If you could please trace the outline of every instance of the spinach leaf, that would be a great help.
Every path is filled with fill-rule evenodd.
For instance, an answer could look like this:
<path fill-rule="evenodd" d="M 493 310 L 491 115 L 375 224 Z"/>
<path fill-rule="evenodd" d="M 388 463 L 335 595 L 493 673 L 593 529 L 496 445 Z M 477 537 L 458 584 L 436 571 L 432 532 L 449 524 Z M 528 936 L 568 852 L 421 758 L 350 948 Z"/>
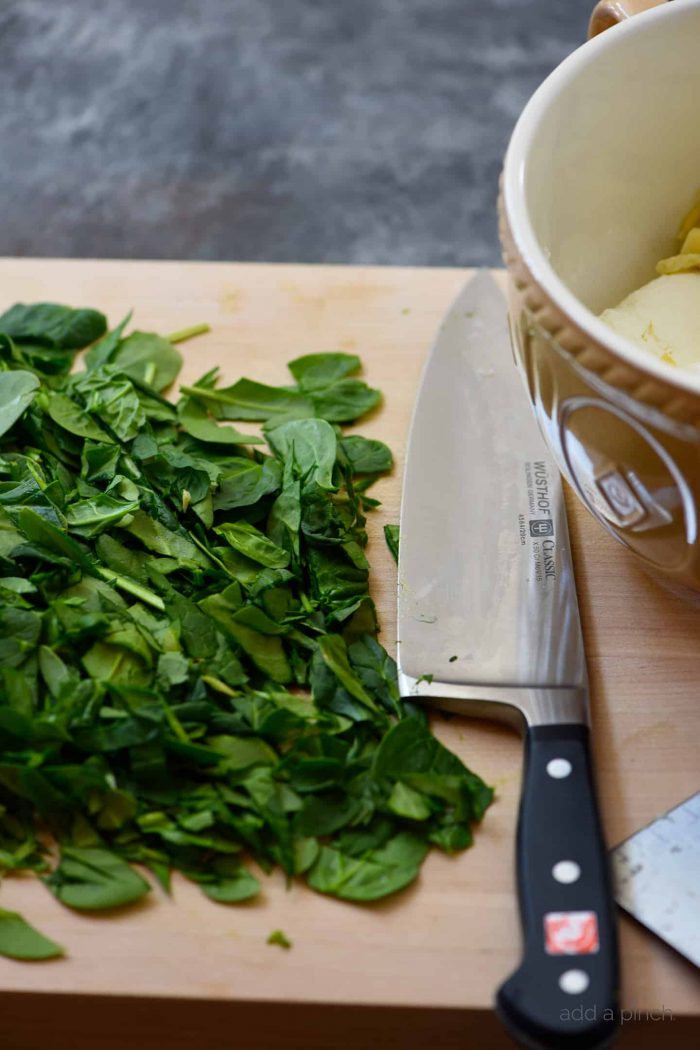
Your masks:
<path fill-rule="evenodd" d="M 421 720 L 409 717 L 397 723 L 382 740 L 374 756 L 373 770 L 376 777 L 398 779 L 429 796 L 446 801 L 456 808 L 459 819 L 478 822 L 493 799 L 493 789 L 487 786 L 480 777 L 468 770 L 459 758 L 440 743 Z"/>
<path fill-rule="evenodd" d="M 298 559 L 300 551 L 301 501 L 301 486 L 299 481 L 294 479 L 288 479 L 284 484 L 281 492 L 271 507 L 269 518 L 268 527 L 270 538 L 280 547 L 287 551 L 294 562 Z"/>
<path fill-rule="evenodd" d="M 466 770 L 460 759 L 441 745 L 422 721 L 414 718 L 407 718 L 397 723 L 385 736 L 375 754 L 373 766 L 376 776 L 399 777 L 409 773 L 432 773 L 458 776 Z"/>
<path fill-rule="evenodd" d="M 64 532 L 55 526 L 51 522 L 29 507 L 23 507 L 18 514 L 18 528 L 29 540 L 50 552 L 65 558 L 71 561 L 89 575 L 97 575 L 96 565 L 84 549 Z"/>
<path fill-rule="evenodd" d="M 48 415 L 61 427 L 76 436 L 91 439 L 98 442 L 112 442 L 110 434 L 97 424 L 93 418 L 78 404 L 65 395 L 55 392 L 50 399 L 48 406 Z"/>
<path fill-rule="evenodd" d="M 339 792 L 308 796 L 297 815 L 295 821 L 296 830 L 303 836 L 313 835 L 326 836 L 348 825 L 361 816 L 363 810 L 362 801 Z"/>
<path fill-rule="evenodd" d="M 187 535 L 169 528 L 160 521 L 151 517 L 144 510 L 140 510 L 135 513 L 125 529 L 138 539 L 148 550 L 179 560 L 180 564 L 205 566 L 209 564 L 207 557 L 201 550 Z"/>
<path fill-rule="evenodd" d="M 182 355 L 169 341 L 154 333 L 135 331 L 119 341 L 109 360 L 110 365 L 130 378 L 147 384 L 158 392 L 170 386 L 179 373 L 182 363 Z"/>
<path fill-rule="evenodd" d="M 146 415 L 134 386 L 130 379 L 113 371 L 110 366 L 104 366 L 84 375 L 79 375 L 71 384 L 71 391 L 75 392 L 82 400 L 86 410 L 97 417 L 123 442 L 131 441 L 146 426 Z"/>
<path fill-rule="evenodd" d="M 91 441 L 85 441 L 81 457 L 81 477 L 94 484 L 111 481 L 117 472 L 122 449 L 117 443 L 112 444 L 103 442 L 98 443 Z"/>
<path fill-rule="evenodd" d="M 229 387 L 216 389 L 202 386 L 182 387 L 182 392 L 204 404 L 215 417 L 232 420 L 266 421 L 276 419 L 307 418 L 314 415 L 313 404 L 309 399 L 297 392 L 261 384 L 245 378 Z"/>
<path fill-rule="evenodd" d="M 41 633 L 41 616 L 32 609 L 17 608 L 6 604 L 0 611 L 0 659 L 3 663 L 13 667 L 19 666 L 23 663 L 36 647 Z"/>
<path fill-rule="evenodd" d="M 235 457 L 230 460 L 223 470 L 218 490 L 213 500 L 214 511 L 222 511 L 257 504 L 263 497 L 271 495 L 279 490 L 281 483 L 281 471 L 279 462 L 267 456 L 262 464 L 244 457 Z"/>
<path fill-rule="evenodd" d="M 358 371 L 362 365 L 358 356 L 341 353 L 326 353 L 324 354 L 310 354 L 297 358 L 289 363 L 288 367 L 303 392 L 310 392 L 325 388 L 346 377 Z"/>
<path fill-rule="evenodd" d="M 232 617 L 227 630 L 249 656 L 255 665 L 274 682 L 286 684 L 292 680 L 292 673 L 281 640 L 277 637 L 263 634 L 246 626 Z"/>
<path fill-rule="evenodd" d="M 422 794 L 399 780 L 395 783 L 387 803 L 390 810 L 397 816 L 412 820 L 423 821 L 429 818 L 431 814 L 431 809 L 428 799 Z"/>
<path fill-rule="evenodd" d="M 364 634 L 348 646 L 348 653 L 353 671 L 367 692 L 379 699 L 388 710 L 400 717 L 400 696 L 398 687 L 396 663 L 373 636 L 373 632 Z"/>
<path fill-rule="evenodd" d="M 210 418 L 205 408 L 193 398 L 185 398 L 178 406 L 178 414 L 180 425 L 185 432 L 199 441 L 212 444 L 241 445 L 263 444 L 263 439 L 255 435 L 244 434 L 233 427 L 220 425 L 214 419 Z"/>
<path fill-rule="evenodd" d="M 108 363 L 118 347 L 125 328 L 131 319 L 132 311 L 128 313 L 115 329 L 110 330 L 87 351 L 84 358 L 85 366 L 89 371 Z"/>
<path fill-rule="evenodd" d="M 208 745 L 221 755 L 223 764 L 228 770 L 242 770 L 258 764 L 269 765 L 274 765 L 278 759 L 276 752 L 260 738 L 224 735 L 209 738 Z"/>
<path fill-rule="evenodd" d="M 399 552 L 399 526 L 394 524 L 386 524 L 384 527 L 384 533 L 385 541 L 396 563 L 398 564 Z"/>
<path fill-rule="evenodd" d="M 17 343 L 43 343 L 49 346 L 69 350 L 81 349 L 100 337 L 106 330 L 106 319 L 100 312 L 92 309 L 75 309 L 65 306 L 51 303 L 21 304 L 17 303 L 0 316 L 0 331 L 9 336 Z"/>
<path fill-rule="evenodd" d="M 351 435 L 341 440 L 341 448 L 347 458 L 353 474 L 374 474 L 389 471 L 393 465 L 393 459 L 390 449 L 382 442 L 375 439 L 367 439 L 359 435 Z"/>
<path fill-rule="evenodd" d="M 9 372 L 0 372 L 0 436 L 8 431 L 23 414 L 33 400 L 40 385 L 37 376 L 30 372 L 18 370 Z"/>
<path fill-rule="evenodd" d="M 402 889 L 415 880 L 429 846 L 418 836 L 408 832 L 400 832 L 383 846 L 360 857 L 349 856 L 336 848 L 324 846 L 308 877 L 309 885 L 319 892 L 354 901 L 369 901 L 379 899 Z"/>
<path fill-rule="evenodd" d="M 270 933 L 266 943 L 270 945 L 276 945 L 287 950 L 293 946 L 293 942 L 289 939 L 283 931 L 278 929 Z"/>
<path fill-rule="evenodd" d="M 66 513 L 66 522 L 70 532 L 86 537 L 96 536 L 108 528 L 122 521 L 126 516 L 134 513 L 139 507 L 139 500 L 129 501 L 117 499 L 105 493 L 92 498 L 81 500 L 74 503 L 69 507 Z"/>
<path fill-rule="evenodd" d="M 307 552 L 309 575 L 312 593 L 319 602 L 333 611 L 340 609 L 356 608 L 356 601 L 366 595 L 369 572 L 366 567 L 355 564 L 346 554 L 344 550 L 317 548 L 311 547 Z"/>
<path fill-rule="evenodd" d="M 338 487 L 333 482 L 333 472 L 337 456 L 337 445 L 335 433 L 329 423 L 321 419 L 304 419 L 291 421 L 277 426 L 268 433 L 268 441 L 273 450 L 284 463 L 291 476 L 298 478 L 306 484 L 314 483 L 324 490 L 333 490 Z"/>
<path fill-rule="evenodd" d="M 59 957 L 64 955 L 64 949 L 41 933 L 17 913 L 0 909 L 0 955 L 17 960 L 41 960 Z"/>
<path fill-rule="evenodd" d="M 310 395 L 316 415 L 331 422 L 340 423 L 351 423 L 378 406 L 381 401 L 381 392 L 367 386 L 363 381 L 355 379 L 343 379 L 329 387 L 313 391 Z"/>
<path fill-rule="evenodd" d="M 68 846 L 63 845 L 59 864 L 51 875 L 44 881 L 58 900 L 70 907 L 80 910 L 96 910 L 113 908 L 134 902 L 144 896 L 150 889 L 148 883 L 123 860 L 112 852 L 100 848 Z"/>
<path fill-rule="evenodd" d="M 247 522 L 240 521 L 227 523 L 217 527 L 215 531 L 224 537 L 231 546 L 245 556 L 269 568 L 285 568 L 289 562 L 289 556 L 287 552 L 269 539 L 255 527 Z"/>
<path fill-rule="evenodd" d="M 323 661 L 347 692 L 362 704 L 373 710 L 378 710 L 375 703 L 351 668 L 345 643 L 338 634 L 329 634 L 319 638 L 318 648 Z"/>
<path fill-rule="evenodd" d="M 227 876 L 220 877 L 215 881 L 206 881 L 198 879 L 202 890 L 205 895 L 218 903 L 237 903 L 245 901 L 257 896 L 260 890 L 260 885 L 257 879 L 245 869 L 241 868 L 237 873 Z"/>
<path fill-rule="evenodd" d="M 202 613 L 194 602 L 173 589 L 168 594 L 166 601 L 166 608 L 176 633 L 183 647 L 191 657 L 207 660 L 213 657 L 217 650 L 217 632 L 209 617 Z"/>

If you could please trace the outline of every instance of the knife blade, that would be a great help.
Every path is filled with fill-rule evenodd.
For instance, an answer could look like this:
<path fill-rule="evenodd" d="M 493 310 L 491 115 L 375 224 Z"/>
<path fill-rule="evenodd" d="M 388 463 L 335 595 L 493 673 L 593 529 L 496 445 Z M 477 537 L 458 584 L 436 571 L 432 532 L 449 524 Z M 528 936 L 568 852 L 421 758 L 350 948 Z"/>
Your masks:
<path fill-rule="evenodd" d="M 409 433 L 400 520 L 398 608 L 398 680 L 403 697 L 429 701 L 463 714 L 498 718 L 522 728 L 525 739 L 525 761 L 517 836 L 516 863 L 524 948 L 522 964 L 497 993 L 496 1009 L 512 1035 L 526 1047 L 600 1047 L 610 1041 L 618 1022 L 617 942 L 608 868 L 592 776 L 589 741 L 589 709 L 586 667 L 561 483 L 528 402 L 511 352 L 504 298 L 488 271 L 481 271 L 468 282 L 445 318 L 426 364 Z"/>

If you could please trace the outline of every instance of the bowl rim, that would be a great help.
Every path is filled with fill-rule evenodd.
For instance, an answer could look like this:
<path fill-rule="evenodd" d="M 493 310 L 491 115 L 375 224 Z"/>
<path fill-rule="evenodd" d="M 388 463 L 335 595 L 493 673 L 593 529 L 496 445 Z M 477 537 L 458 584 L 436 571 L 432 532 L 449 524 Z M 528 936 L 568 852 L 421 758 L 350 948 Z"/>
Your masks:
<path fill-rule="evenodd" d="M 666 383 L 694 394 L 700 394 L 700 373 L 664 362 L 639 348 L 630 340 L 614 331 L 573 294 L 555 272 L 539 243 L 531 223 L 525 197 L 525 171 L 527 156 L 534 136 L 545 114 L 556 98 L 562 86 L 575 78 L 581 69 L 602 52 L 615 48 L 621 36 L 643 32 L 657 21 L 680 16 L 683 11 L 700 8 L 700 0 L 679 0 L 650 9 L 612 27 L 578 48 L 563 60 L 532 95 L 517 121 L 504 158 L 503 181 L 503 196 L 505 212 L 515 246 L 535 281 L 541 285 L 557 307 L 594 341 L 601 344 L 628 364 Z"/>

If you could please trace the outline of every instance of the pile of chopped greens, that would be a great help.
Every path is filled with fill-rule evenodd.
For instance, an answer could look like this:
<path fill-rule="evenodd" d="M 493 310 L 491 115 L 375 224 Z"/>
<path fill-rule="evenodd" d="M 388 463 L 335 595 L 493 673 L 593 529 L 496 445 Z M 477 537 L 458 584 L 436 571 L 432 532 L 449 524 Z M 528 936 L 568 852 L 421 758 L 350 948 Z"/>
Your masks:
<path fill-rule="evenodd" d="M 15 305 L 0 320 L 0 873 L 34 870 L 61 903 L 88 911 L 130 904 L 151 889 L 133 863 L 167 889 L 176 869 L 216 902 L 232 903 L 254 897 L 261 888 L 247 861 L 305 878 L 313 890 L 354 901 L 373 901 L 414 881 L 431 844 L 450 852 L 465 848 L 493 793 L 431 734 L 423 711 L 398 697 L 395 664 L 377 640 L 377 619 L 368 588 L 366 513 L 378 504 L 366 491 L 393 463 L 386 445 L 340 429 L 379 405 L 380 394 L 357 377 L 359 358 L 338 353 L 303 356 L 288 365 L 295 383 L 274 388 L 246 379 L 223 387 L 213 369 L 171 402 L 162 395 L 181 370 L 177 342 L 206 329 L 206 325 L 168 337 L 137 331 L 125 334 L 129 317 L 111 332 L 100 312 L 51 304 Z M 48 958 L 63 951 L 14 913 L 0 910 L 0 953 L 17 958 Z M 261 421 L 263 434 L 242 433 L 228 422 Z M 77 351 L 88 346 L 81 370 L 70 372 Z"/>

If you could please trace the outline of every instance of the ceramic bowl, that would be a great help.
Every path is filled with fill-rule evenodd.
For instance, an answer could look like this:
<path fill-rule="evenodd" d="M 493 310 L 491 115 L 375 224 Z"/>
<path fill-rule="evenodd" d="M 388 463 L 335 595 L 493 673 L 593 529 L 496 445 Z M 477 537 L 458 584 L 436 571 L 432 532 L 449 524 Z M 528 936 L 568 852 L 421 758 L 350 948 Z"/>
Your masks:
<path fill-rule="evenodd" d="M 675 230 L 700 186 L 700 0 L 675 0 L 671 3 L 637 0 L 639 6 L 652 8 L 604 31 L 567 58 L 537 90 L 518 121 L 505 158 L 500 206 L 502 244 L 509 275 L 509 311 L 514 345 L 542 431 L 575 491 L 600 524 L 652 570 L 679 585 L 700 591 L 700 375 L 659 361 L 607 327 L 596 315 L 654 277 L 656 260 L 675 253 Z M 622 14 L 623 0 L 613 0 L 597 8 L 592 25 L 603 29 Z"/>

